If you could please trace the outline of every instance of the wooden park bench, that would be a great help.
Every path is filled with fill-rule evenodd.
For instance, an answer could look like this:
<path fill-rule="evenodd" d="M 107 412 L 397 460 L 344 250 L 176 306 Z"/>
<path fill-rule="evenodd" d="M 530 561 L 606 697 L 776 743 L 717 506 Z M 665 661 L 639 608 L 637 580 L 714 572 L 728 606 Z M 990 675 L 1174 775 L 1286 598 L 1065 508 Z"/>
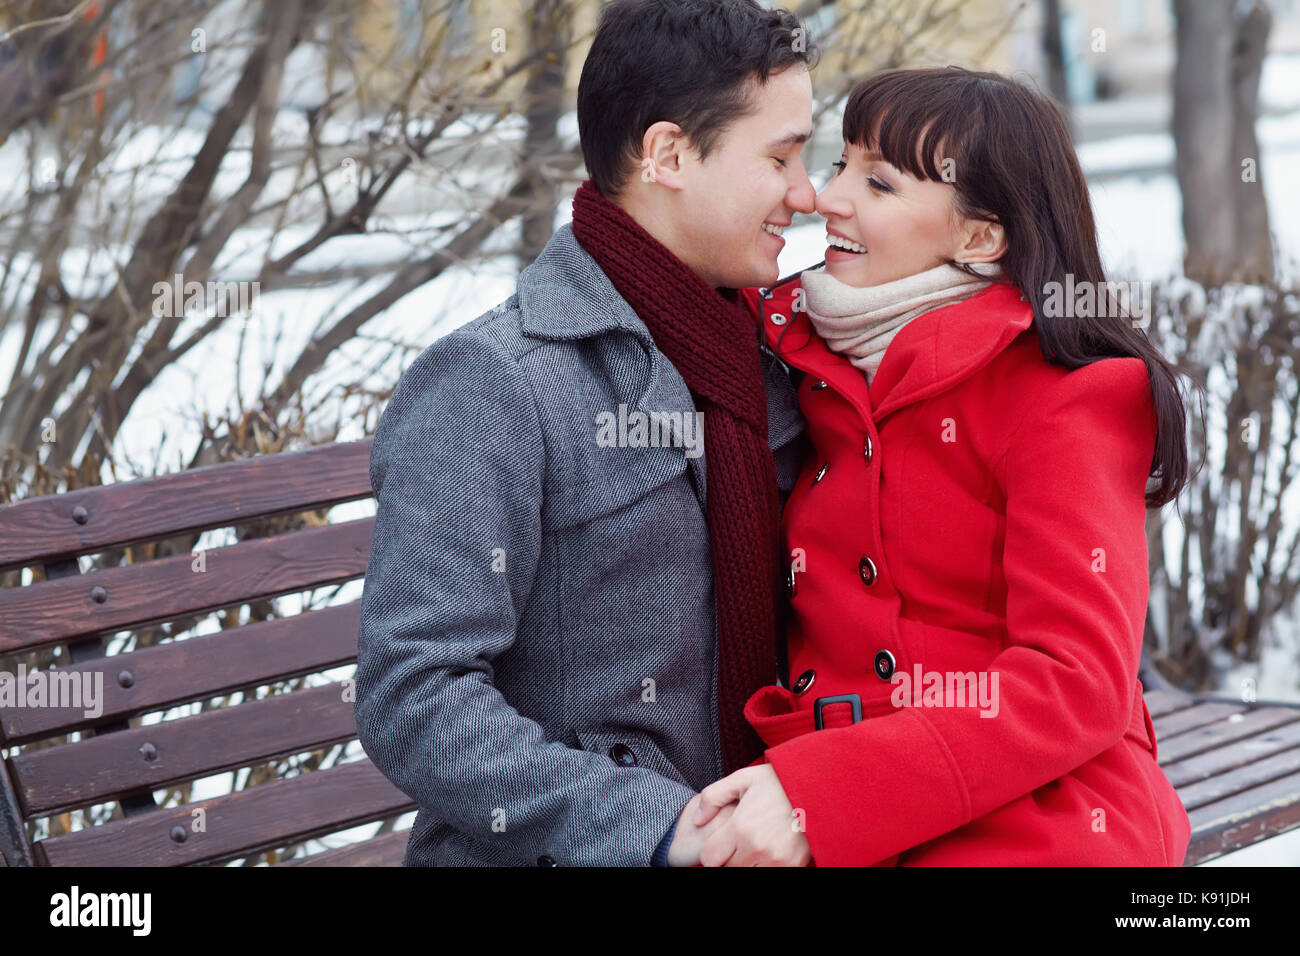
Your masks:
<path fill-rule="evenodd" d="M 0 855 L 12 865 L 187 865 L 229 862 L 379 820 L 388 824 L 415 806 L 365 758 L 264 783 L 225 795 L 172 807 L 156 806 L 154 791 L 289 756 L 333 749 L 356 738 L 352 703 L 337 680 L 256 699 L 254 689 L 355 663 L 360 600 L 105 657 L 104 638 L 139 627 L 361 579 L 366 569 L 374 518 L 343 521 L 205 550 L 200 571 L 189 552 L 137 563 L 79 573 L 78 556 L 311 510 L 371 497 L 368 464 L 371 441 L 366 439 L 0 505 L 0 571 L 40 565 L 47 580 L 0 590 L 0 656 L 62 644 L 66 671 L 103 673 L 102 714 L 89 720 L 82 709 L 0 708 L 0 744 L 7 747 L 55 738 L 55 745 L 11 753 L 0 768 Z M 287 860 L 288 865 L 400 865 L 408 833 L 400 830 L 354 845 Z M 23 822 L 110 802 L 121 807 L 109 822 L 31 842 Z M 246 691 L 240 704 L 141 725 L 131 718 Z"/>
<path fill-rule="evenodd" d="M 331 506 L 372 497 L 368 466 L 371 442 L 366 439 L 0 505 L 0 571 L 40 567 L 46 580 L 0 589 L 0 658 L 61 645 L 58 671 L 103 675 L 102 713 L 90 719 L 78 708 L 0 707 L 0 744 L 10 752 L 0 766 L 0 865 L 214 865 L 300 845 L 310 839 L 383 820 L 382 834 L 349 846 L 283 859 L 278 865 L 401 865 L 407 834 L 390 825 L 415 807 L 364 756 L 218 796 L 159 807 L 153 794 L 196 780 L 355 742 L 353 707 L 336 680 L 256 698 L 255 689 L 344 667 L 355 661 L 360 600 L 105 656 L 106 639 L 139 628 L 363 578 L 375 519 L 344 520 L 204 550 L 199 571 L 187 546 L 174 556 L 147 560 L 82 573 L 77 558 L 305 511 L 323 514 Z M 1189 810 L 1194 835 L 1186 863 L 1195 864 L 1300 825 L 1300 707 L 1205 698 L 1170 688 L 1144 667 L 1160 762 Z M 121 808 L 107 822 L 32 841 L 25 825 L 73 810 L 109 804 Z M 167 716 L 174 708 L 232 694 L 245 691 L 243 702 L 191 715 Z M 163 714 L 151 723 L 131 719 Z"/>
<path fill-rule="evenodd" d="M 1187 810 L 1193 834 L 1185 865 L 1198 864 L 1300 826 L 1300 705 L 1283 702 L 1252 701 L 1190 693 L 1174 688 L 1145 666 L 1142 671 L 1145 698 L 1156 732 L 1158 762 Z"/>

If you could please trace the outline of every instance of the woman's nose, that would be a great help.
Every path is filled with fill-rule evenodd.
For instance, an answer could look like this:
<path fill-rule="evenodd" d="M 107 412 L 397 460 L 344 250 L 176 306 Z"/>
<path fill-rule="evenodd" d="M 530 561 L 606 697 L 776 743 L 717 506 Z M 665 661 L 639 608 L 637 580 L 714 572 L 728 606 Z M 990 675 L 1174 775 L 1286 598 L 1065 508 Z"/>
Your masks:
<path fill-rule="evenodd" d="M 851 218 L 851 209 L 842 195 L 841 190 L 837 188 L 838 176 L 829 182 L 816 197 L 815 204 L 816 212 L 824 218 Z"/>

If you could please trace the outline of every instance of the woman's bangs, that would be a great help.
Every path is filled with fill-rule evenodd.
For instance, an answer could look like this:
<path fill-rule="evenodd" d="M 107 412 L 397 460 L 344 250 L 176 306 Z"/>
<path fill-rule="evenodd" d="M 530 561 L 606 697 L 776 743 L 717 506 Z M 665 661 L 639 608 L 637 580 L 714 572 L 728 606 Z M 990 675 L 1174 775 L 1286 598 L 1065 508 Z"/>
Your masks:
<path fill-rule="evenodd" d="M 874 149 L 891 165 L 919 179 L 946 181 L 935 157 L 960 163 L 960 151 L 965 141 L 960 131 L 969 128 L 969 116 L 964 124 L 954 95 L 955 83 L 917 82 L 917 77 L 883 74 L 861 82 L 849 97 L 844 117 L 842 132 L 845 141 L 864 149 Z"/>

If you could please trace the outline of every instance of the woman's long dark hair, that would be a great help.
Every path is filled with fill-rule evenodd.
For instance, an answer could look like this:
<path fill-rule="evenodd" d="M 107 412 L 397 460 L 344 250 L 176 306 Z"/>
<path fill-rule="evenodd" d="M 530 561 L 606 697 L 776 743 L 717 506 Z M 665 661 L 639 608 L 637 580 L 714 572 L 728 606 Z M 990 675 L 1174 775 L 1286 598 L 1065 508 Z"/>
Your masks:
<path fill-rule="evenodd" d="M 1008 249 L 1001 261 L 1005 274 L 1032 304 L 1039 345 L 1046 360 L 1073 370 L 1111 356 L 1142 358 L 1150 377 L 1157 420 L 1157 433 L 1150 475 L 1157 483 L 1146 492 L 1147 508 L 1157 508 L 1175 499 L 1189 480 L 1186 417 L 1177 367 L 1165 359 L 1111 292 L 1101 262 L 1089 192 L 1064 119 L 1054 101 L 1041 93 L 999 74 L 948 67 L 886 71 L 859 82 L 850 93 L 842 125 L 845 142 L 879 152 L 889 163 L 915 177 L 953 184 L 956 191 L 956 212 L 968 218 L 998 221 L 1004 229 Z M 1098 318 L 1050 314 L 1045 305 L 1053 283 L 1068 284 L 1079 289 L 1087 282 L 1097 292 Z"/>

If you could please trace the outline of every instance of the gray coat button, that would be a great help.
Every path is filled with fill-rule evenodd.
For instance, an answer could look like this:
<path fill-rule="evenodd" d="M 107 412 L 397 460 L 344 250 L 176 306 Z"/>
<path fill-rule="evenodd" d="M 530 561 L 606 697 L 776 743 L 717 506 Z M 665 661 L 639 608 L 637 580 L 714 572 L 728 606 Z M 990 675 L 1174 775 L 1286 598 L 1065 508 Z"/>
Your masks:
<path fill-rule="evenodd" d="M 629 767 L 637 765 L 637 759 L 635 753 L 625 743 L 618 743 L 609 749 L 609 755 L 615 762 L 621 766 Z"/>

